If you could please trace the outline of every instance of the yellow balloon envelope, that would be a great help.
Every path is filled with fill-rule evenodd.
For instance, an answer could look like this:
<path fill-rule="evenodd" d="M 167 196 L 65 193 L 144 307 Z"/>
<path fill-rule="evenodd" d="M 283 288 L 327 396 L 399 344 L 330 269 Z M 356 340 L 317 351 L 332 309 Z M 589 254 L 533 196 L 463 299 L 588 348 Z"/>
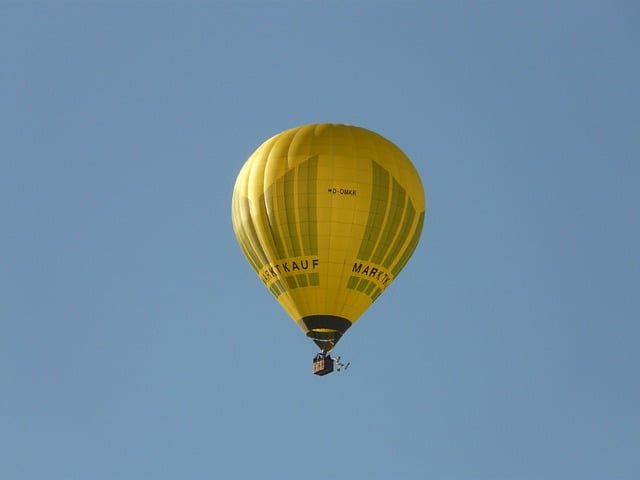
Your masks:
<path fill-rule="evenodd" d="M 360 127 L 322 123 L 302 126 L 285 131 L 267 140 L 249 157 L 237 177 L 232 200 L 232 222 L 239 244 L 247 259 L 262 281 L 305 334 L 316 342 L 324 352 L 329 352 L 345 332 L 390 285 L 405 265 L 417 246 L 424 222 L 426 202 L 422 183 L 416 170 L 406 155 L 395 145 L 380 135 Z"/>

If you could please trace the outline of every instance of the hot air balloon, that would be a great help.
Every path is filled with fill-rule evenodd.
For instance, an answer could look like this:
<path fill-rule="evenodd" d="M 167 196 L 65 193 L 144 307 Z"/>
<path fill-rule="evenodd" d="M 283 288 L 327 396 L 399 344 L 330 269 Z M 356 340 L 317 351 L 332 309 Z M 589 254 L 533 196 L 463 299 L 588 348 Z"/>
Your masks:
<path fill-rule="evenodd" d="M 339 124 L 320 123 L 301 126 L 284 131 L 265 141 L 248 159 L 240 171 L 235 184 L 232 201 L 232 224 L 239 244 L 249 263 L 267 288 L 304 333 L 320 347 L 321 351 L 314 359 L 314 373 L 322 375 L 333 370 L 333 359 L 329 354 L 343 335 L 391 284 L 406 264 L 417 246 L 425 219 L 426 199 L 420 177 L 408 157 L 393 143 L 376 133 L 360 127 Z"/>

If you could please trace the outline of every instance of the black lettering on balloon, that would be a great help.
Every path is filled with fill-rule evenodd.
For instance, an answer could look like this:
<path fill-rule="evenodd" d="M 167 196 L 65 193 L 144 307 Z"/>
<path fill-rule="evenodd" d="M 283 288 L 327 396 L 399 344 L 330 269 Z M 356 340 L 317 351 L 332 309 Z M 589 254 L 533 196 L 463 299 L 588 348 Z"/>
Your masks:
<path fill-rule="evenodd" d="M 393 278 L 386 272 L 381 268 L 377 266 L 369 265 L 358 262 L 354 262 L 352 268 L 352 273 L 361 275 L 373 279 L 380 285 L 384 288 L 386 288 Z"/>
<path fill-rule="evenodd" d="M 270 264 L 261 269 L 259 273 L 259 277 L 264 283 L 268 285 L 272 282 L 291 274 L 303 270 L 316 270 L 319 266 L 319 258 L 307 257 L 305 258 L 298 258 L 279 263 Z"/>

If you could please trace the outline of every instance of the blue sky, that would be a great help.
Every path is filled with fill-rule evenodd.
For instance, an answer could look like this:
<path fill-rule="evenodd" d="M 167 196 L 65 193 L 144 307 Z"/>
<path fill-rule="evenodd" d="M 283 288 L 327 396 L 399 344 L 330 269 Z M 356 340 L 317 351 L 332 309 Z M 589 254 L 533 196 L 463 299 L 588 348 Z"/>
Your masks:
<path fill-rule="evenodd" d="M 639 310 L 640 178 L 640 10 L 635 2 L 338 2 L 3 2 L 0 6 L 0 203 L 2 262 L 0 273 L 0 477 L 14 480 L 193 479 L 321 479 L 630 480 L 640 478 Z M 230 201 L 235 177 L 245 160 L 263 140 L 282 130 L 308 122 L 352 123 L 381 133 L 406 151 L 421 174 L 429 202 L 422 242 L 398 279 L 343 338 L 335 352 L 352 363 L 348 372 L 319 378 L 310 373 L 315 350 L 262 285 L 241 254 L 231 230 Z"/>

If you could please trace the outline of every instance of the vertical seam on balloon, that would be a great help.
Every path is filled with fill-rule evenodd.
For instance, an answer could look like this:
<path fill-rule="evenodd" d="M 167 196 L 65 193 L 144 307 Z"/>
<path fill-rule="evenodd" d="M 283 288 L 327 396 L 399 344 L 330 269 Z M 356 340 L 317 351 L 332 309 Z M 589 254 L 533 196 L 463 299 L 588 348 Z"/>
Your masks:
<path fill-rule="evenodd" d="M 386 213 L 389 191 L 389 173 L 376 162 L 372 160 L 372 172 L 373 174 L 372 189 L 369 214 L 365 231 L 358 254 L 358 258 L 364 260 L 369 260 L 376 244 L 382 232 L 382 226 Z"/>
<path fill-rule="evenodd" d="M 393 237 L 397 232 L 397 227 L 400 222 L 404 208 L 404 204 L 406 197 L 406 192 L 399 184 L 395 178 L 391 178 L 392 182 L 391 199 L 388 207 L 384 225 L 381 235 L 371 261 L 380 265 L 384 256 L 388 251 L 393 241 Z"/>
<path fill-rule="evenodd" d="M 252 249 L 248 248 L 246 244 L 245 234 L 243 230 L 243 224 L 241 212 L 239 205 L 241 200 L 240 195 L 237 190 L 234 190 L 232 200 L 232 215 L 233 225 L 237 240 L 245 256 L 253 269 L 257 272 L 260 267 L 259 262 Z"/>
<path fill-rule="evenodd" d="M 274 153 L 275 147 L 282 139 L 278 137 L 271 145 L 265 161 L 265 167 L 263 171 L 263 197 L 265 201 L 266 210 L 265 215 L 266 225 L 275 244 L 275 260 L 287 257 L 287 235 L 281 232 L 279 226 L 281 222 L 279 211 L 282 207 L 279 199 L 280 191 L 278 183 L 279 178 L 267 186 L 267 176 L 268 166 L 271 162 Z"/>
<path fill-rule="evenodd" d="M 308 212 L 309 216 L 308 221 L 309 222 L 310 246 L 309 255 L 318 255 L 318 238 L 317 215 L 317 192 L 318 170 L 319 164 L 317 154 L 308 160 L 310 175 L 308 180 L 309 194 L 309 203 Z"/>
<path fill-rule="evenodd" d="M 265 265 L 261 264 L 254 251 L 248 245 L 245 233 L 241 229 L 237 230 L 239 237 L 239 243 L 245 255 L 248 259 L 253 269 L 257 272 Z"/>
<path fill-rule="evenodd" d="M 296 184 L 298 185 L 297 194 L 297 208 L 298 224 L 300 228 L 300 232 L 301 246 L 303 255 L 309 255 L 310 246 L 309 229 L 309 199 L 310 195 L 309 180 L 309 165 L 307 161 L 304 161 L 298 167 Z M 299 188 L 301 184 L 303 188 Z"/>
<path fill-rule="evenodd" d="M 317 190 L 317 171 L 318 165 L 317 156 L 313 156 L 300 165 L 298 175 L 298 184 L 304 182 L 305 186 L 305 192 L 298 191 L 299 204 L 298 213 L 298 221 L 301 228 L 303 255 L 310 256 L 317 255 L 317 226 L 316 224 L 317 214 L 316 210 L 317 206 L 316 198 Z M 319 275 L 307 274 L 308 283 L 315 286 Z M 304 177 L 301 180 L 300 176 Z"/>
<path fill-rule="evenodd" d="M 260 198 L 260 205 L 264 207 L 261 211 L 261 216 L 267 219 L 267 223 L 272 238 L 276 256 L 276 259 L 284 258 L 285 254 L 283 242 L 280 233 L 277 228 L 277 225 L 274 225 L 271 220 L 272 217 L 277 217 L 277 210 L 278 206 L 273 206 L 274 195 L 273 190 L 273 184 L 264 191 Z M 274 212 L 273 214 L 269 214 L 270 210 Z"/>
<path fill-rule="evenodd" d="M 264 193 L 270 193 L 269 201 L 273 201 L 273 190 L 265 189 L 266 181 L 266 173 L 268 169 L 264 167 L 262 174 L 263 193 L 259 197 L 259 215 L 256 223 L 259 223 L 264 236 L 270 237 L 270 244 L 277 248 L 275 240 L 279 234 L 273 227 L 267 206 L 267 199 Z M 274 257 L 273 253 L 278 256 L 277 250 L 273 252 L 265 248 L 265 244 L 269 245 L 268 238 L 264 238 L 268 242 L 263 242 L 258 234 L 258 239 L 264 251 L 268 261 Z M 280 290 L 280 294 L 285 293 L 287 289 L 284 283 L 279 278 L 275 282 L 278 286 Z M 274 146 L 277 140 L 268 146 L 269 150 L 266 156 L 265 164 L 269 163 L 269 158 L 274 150 Z M 274 213 L 277 208 L 277 204 L 275 209 L 273 207 Z"/>
<path fill-rule="evenodd" d="M 296 170 L 292 169 L 285 173 L 277 182 L 282 186 L 283 208 L 279 211 L 284 213 L 284 219 L 280 219 L 280 224 L 286 232 L 284 236 L 288 249 L 289 256 L 295 257 L 299 256 L 300 252 L 298 233 L 295 220 L 296 216 L 295 210 L 297 202 L 294 193 L 294 186 Z"/>
<path fill-rule="evenodd" d="M 351 154 L 358 156 L 366 155 L 366 148 L 361 147 L 360 138 L 360 130 L 352 129 L 347 129 L 345 134 L 349 139 L 351 143 Z M 350 265 L 346 265 L 343 267 L 342 278 L 346 277 L 346 286 L 348 290 L 355 290 L 359 280 L 359 278 L 351 274 L 351 269 L 354 268 Z M 344 296 L 344 301 L 341 307 L 341 311 L 346 311 L 353 303 L 352 293 L 350 292 Z M 355 207 L 352 212 L 350 237 L 354 239 L 354 234 L 358 212 Z M 358 183 L 357 182 L 356 191 L 360 190 Z M 361 168 L 364 170 L 359 164 L 356 168 L 360 169 Z M 363 179 L 358 178 L 358 182 Z"/>
<path fill-rule="evenodd" d="M 383 267 L 389 269 L 401 251 L 402 247 L 406 242 L 412 225 L 415 218 L 415 209 L 411 200 L 409 199 L 407 203 L 404 212 L 402 225 L 398 233 L 392 246 L 382 264 Z"/>
<path fill-rule="evenodd" d="M 247 250 L 248 252 L 252 252 L 256 256 L 258 261 L 256 262 L 258 266 L 257 271 L 268 263 L 268 260 L 262 248 L 258 248 L 256 247 L 261 246 L 255 230 L 252 223 L 241 218 L 240 225 L 242 236 L 246 242 Z M 246 197 L 241 197 L 242 205 L 241 203 L 241 208 L 247 215 L 250 219 L 250 200 Z"/>
<path fill-rule="evenodd" d="M 296 219 L 286 215 L 286 223 L 282 213 L 283 209 L 277 199 L 278 192 L 282 189 L 284 201 L 284 205 L 295 203 L 293 211 L 298 212 L 297 221 L 300 221 L 300 210 L 294 191 L 283 188 L 286 182 L 291 184 L 293 180 L 299 180 L 294 177 L 295 170 L 291 170 L 271 184 L 260 197 L 258 202 L 260 224 L 265 235 L 271 243 L 276 259 L 280 260 L 301 254 L 300 238 L 298 241 L 298 247 L 291 245 L 286 245 L 287 239 L 299 233 L 295 230 Z M 308 216 L 310 243 L 309 249 L 311 254 L 317 254 L 317 227 L 315 223 L 317 206 L 315 197 L 318 165 L 317 156 L 309 158 L 311 175 L 307 182 L 311 187 L 308 197 L 311 205 L 305 212 Z M 311 274 L 301 274 L 276 280 L 273 285 L 272 292 L 278 296 L 286 291 L 310 284 L 319 286 L 319 276 L 316 272 Z M 265 264 L 269 264 L 269 256 L 265 255 L 266 260 Z M 252 236 L 258 239 L 258 235 L 254 233 Z M 281 229 L 286 231 L 281 233 Z"/>
<path fill-rule="evenodd" d="M 252 203 L 248 195 L 243 200 L 243 208 L 246 220 L 243 221 L 244 233 L 251 246 L 261 262 L 260 268 L 261 268 L 268 264 L 268 257 L 263 245 L 260 241 L 259 237 L 252 220 L 252 214 L 251 209 Z M 245 188 L 248 193 L 249 176 L 250 170 L 254 163 L 252 162 L 249 166 L 249 170 L 245 177 L 245 181 L 247 184 Z"/>
<path fill-rule="evenodd" d="M 296 275 L 297 282 L 300 287 L 304 287 L 308 286 L 308 280 L 306 272 L 305 274 L 300 274 Z"/>
<path fill-rule="evenodd" d="M 299 238 L 299 247 L 302 255 L 306 255 L 308 240 L 307 226 L 304 220 L 307 214 L 306 209 L 307 200 L 306 196 L 308 189 L 305 184 L 301 189 L 301 184 L 307 181 L 308 176 L 307 172 L 308 168 L 306 162 L 303 162 L 295 168 L 294 198 L 295 206 L 294 216 L 295 214 L 296 231 Z M 308 278 L 306 273 L 296 275 L 298 287 L 302 288 L 308 286 Z"/>
<path fill-rule="evenodd" d="M 365 290 L 365 294 L 370 296 L 371 294 L 371 293 L 375 287 L 375 283 L 370 281 Z"/>
<path fill-rule="evenodd" d="M 407 245 L 401 257 L 396 265 L 392 268 L 392 274 L 395 276 L 402 270 L 410 258 L 413 252 L 417 246 L 421 233 L 424 224 L 425 212 L 421 212 L 416 223 L 411 239 Z"/>
<path fill-rule="evenodd" d="M 382 293 L 383 290 L 382 289 L 378 287 L 371 295 L 372 302 L 376 300 Z"/>

